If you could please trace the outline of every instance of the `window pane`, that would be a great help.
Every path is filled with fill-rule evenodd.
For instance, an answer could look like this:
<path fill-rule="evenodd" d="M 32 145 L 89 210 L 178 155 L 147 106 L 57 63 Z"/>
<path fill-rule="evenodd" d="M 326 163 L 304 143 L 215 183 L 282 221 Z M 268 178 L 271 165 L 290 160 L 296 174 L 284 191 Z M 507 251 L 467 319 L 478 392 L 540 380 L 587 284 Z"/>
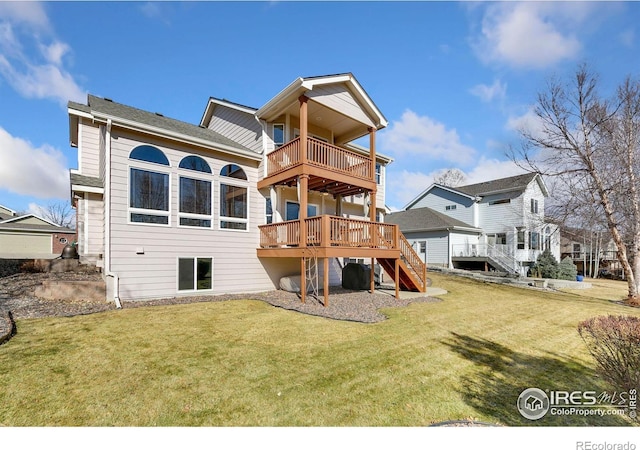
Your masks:
<path fill-rule="evenodd" d="M 178 262 L 178 290 L 194 290 L 194 258 L 181 258 Z"/>
<path fill-rule="evenodd" d="M 211 182 L 202 180 L 197 180 L 180 176 L 180 212 L 207 215 L 211 215 Z"/>
<path fill-rule="evenodd" d="M 266 213 L 265 211 L 266 219 L 266 223 L 270 225 L 273 221 L 273 214 L 272 207 L 271 198 L 267 198 L 266 201 Z"/>
<path fill-rule="evenodd" d="M 197 290 L 212 289 L 212 258 L 198 258 L 197 263 Z"/>
<path fill-rule="evenodd" d="M 130 207 L 145 209 L 165 211 L 169 211 L 169 175 L 132 168 L 130 174 Z"/>
<path fill-rule="evenodd" d="M 230 164 L 224 167 L 223 167 L 220 173 L 221 176 L 245 180 L 247 180 L 247 177 L 243 169 L 234 164 Z"/>
<path fill-rule="evenodd" d="M 156 224 L 162 224 L 167 225 L 169 220 L 168 216 L 159 216 L 146 214 L 132 213 L 130 217 L 131 222 L 141 223 Z"/>
<path fill-rule="evenodd" d="M 247 188 L 220 184 L 220 214 L 223 217 L 238 218 L 247 219 Z"/>
<path fill-rule="evenodd" d="M 276 124 L 275 123 L 273 132 L 274 136 L 274 143 L 278 146 L 284 144 L 284 125 L 282 124 Z"/>
<path fill-rule="evenodd" d="M 286 220 L 295 220 L 299 218 L 299 203 L 287 202 L 286 205 Z"/>
<path fill-rule="evenodd" d="M 186 157 L 182 159 L 179 165 L 179 168 L 182 168 L 197 171 L 203 172 L 211 174 L 212 172 L 210 167 L 206 161 L 203 158 L 193 155 Z"/>
<path fill-rule="evenodd" d="M 191 218 L 181 217 L 180 220 L 180 225 L 185 226 L 203 227 L 210 228 L 211 226 L 211 220 L 207 219 L 203 219 Z"/>
<path fill-rule="evenodd" d="M 237 222 L 221 221 L 220 226 L 221 228 L 226 229 L 246 230 L 247 228 L 247 224 L 245 223 Z"/>
<path fill-rule="evenodd" d="M 129 156 L 130 159 L 133 159 L 161 164 L 169 166 L 169 162 L 167 158 L 162 151 L 155 147 L 148 145 L 141 145 L 132 150 Z"/>

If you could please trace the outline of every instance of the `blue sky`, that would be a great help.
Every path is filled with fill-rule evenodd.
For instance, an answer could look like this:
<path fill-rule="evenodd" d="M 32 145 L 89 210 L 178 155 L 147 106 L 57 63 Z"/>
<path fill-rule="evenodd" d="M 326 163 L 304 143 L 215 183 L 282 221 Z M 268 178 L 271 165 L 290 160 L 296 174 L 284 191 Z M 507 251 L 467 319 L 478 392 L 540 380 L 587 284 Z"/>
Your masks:
<path fill-rule="evenodd" d="M 518 144 L 517 126 L 533 123 L 530 109 L 550 76 L 568 77 L 583 61 L 601 75 L 603 93 L 609 93 L 626 75 L 639 75 L 640 3 L 630 2 L 287 2 L 0 2 L 0 204 L 18 211 L 37 212 L 38 206 L 69 199 L 68 169 L 77 167 L 77 154 L 69 145 L 67 100 L 85 102 L 87 92 L 195 124 L 199 122 L 210 95 L 258 108 L 297 77 L 352 72 L 389 121 L 389 126 L 378 134 L 378 151 L 395 158 L 387 172 L 387 205 L 399 209 L 428 186 L 439 171 L 455 167 L 466 173 L 468 183 L 513 175 L 519 170 L 505 155 L 506 147 Z"/>

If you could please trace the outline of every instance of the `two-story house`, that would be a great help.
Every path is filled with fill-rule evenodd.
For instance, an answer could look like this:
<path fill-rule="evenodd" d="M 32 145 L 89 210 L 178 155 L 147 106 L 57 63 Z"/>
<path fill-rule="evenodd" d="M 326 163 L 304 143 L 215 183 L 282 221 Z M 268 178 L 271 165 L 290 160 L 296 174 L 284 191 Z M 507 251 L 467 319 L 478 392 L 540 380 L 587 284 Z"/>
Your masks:
<path fill-rule="evenodd" d="M 78 168 L 71 170 L 72 201 L 77 209 L 79 254 L 82 262 L 101 266 L 107 285 L 107 297 L 116 301 L 184 295 L 262 291 L 277 288 L 282 276 L 300 274 L 303 302 L 308 280 L 321 278 L 327 304 L 328 286 L 340 282 L 340 258 L 369 258 L 384 266 L 401 287 L 425 291 L 424 265 L 402 238 L 397 226 L 383 224 L 385 167 L 392 159 L 376 153 L 375 133 L 387 125 L 387 120 L 351 73 L 318 77 L 298 78 L 258 109 L 210 97 L 199 125 L 190 124 L 89 94 L 87 105 L 69 102 L 71 145 L 78 148 Z M 352 142 L 363 137 L 369 141 L 369 149 Z"/>
<path fill-rule="evenodd" d="M 549 194 L 542 177 L 536 172 L 464 186 L 452 187 L 433 184 L 405 206 L 404 211 L 388 215 L 384 221 L 397 224 L 420 255 L 429 264 L 450 267 L 505 271 L 524 275 L 543 250 L 549 249 L 556 258 L 560 258 L 560 241 L 558 227 L 544 219 L 544 203 Z"/>

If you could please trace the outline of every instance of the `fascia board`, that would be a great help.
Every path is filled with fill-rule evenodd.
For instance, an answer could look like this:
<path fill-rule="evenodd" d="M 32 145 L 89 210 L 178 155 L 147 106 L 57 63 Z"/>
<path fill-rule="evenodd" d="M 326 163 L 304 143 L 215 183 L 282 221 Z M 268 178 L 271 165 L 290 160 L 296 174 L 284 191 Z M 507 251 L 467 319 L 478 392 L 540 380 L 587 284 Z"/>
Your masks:
<path fill-rule="evenodd" d="M 208 141 L 188 136 L 183 134 L 171 132 L 163 129 L 142 124 L 117 117 L 108 115 L 95 115 L 96 120 L 100 119 L 105 122 L 110 119 L 113 125 L 132 130 L 154 134 L 158 136 L 167 138 L 184 143 L 196 145 L 225 153 L 243 157 L 256 161 L 262 161 L 262 154 L 258 154 L 238 149 L 221 144 L 213 144 Z"/>
<path fill-rule="evenodd" d="M 86 186 L 73 184 L 70 189 L 74 192 L 86 192 L 91 193 L 104 194 L 104 188 L 94 187 L 90 186 Z"/>

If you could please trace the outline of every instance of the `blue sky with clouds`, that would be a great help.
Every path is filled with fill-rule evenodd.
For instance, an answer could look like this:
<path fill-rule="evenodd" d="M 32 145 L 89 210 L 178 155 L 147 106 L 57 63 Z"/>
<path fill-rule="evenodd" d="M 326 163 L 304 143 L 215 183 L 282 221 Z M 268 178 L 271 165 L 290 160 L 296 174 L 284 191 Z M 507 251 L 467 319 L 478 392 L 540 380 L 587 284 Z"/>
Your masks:
<path fill-rule="evenodd" d="M 517 127 L 532 123 L 531 107 L 549 76 L 567 77 L 584 61 L 600 74 L 605 94 L 628 75 L 640 75 L 640 3 L 632 2 L 287 2 L 0 2 L 0 204 L 19 211 L 37 211 L 38 205 L 69 199 L 68 169 L 77 167 L 77 152 L 68 145 L 67 100 L 85 102 L 87 92 L 195 124 L 199 122 L 210 95 L 258 108 L 297 77 L 352 72 L 389 120 L 389 126 L 378 134 L 378 150 L 394 158 L 387 175 L 387 205 L 399 209 L 428 186 L 439 171 L 455 167 L 464 171 L 470 183 L 516 174 L 519 169 L 504 156 L 506 147 L 518 143 Z"/>

